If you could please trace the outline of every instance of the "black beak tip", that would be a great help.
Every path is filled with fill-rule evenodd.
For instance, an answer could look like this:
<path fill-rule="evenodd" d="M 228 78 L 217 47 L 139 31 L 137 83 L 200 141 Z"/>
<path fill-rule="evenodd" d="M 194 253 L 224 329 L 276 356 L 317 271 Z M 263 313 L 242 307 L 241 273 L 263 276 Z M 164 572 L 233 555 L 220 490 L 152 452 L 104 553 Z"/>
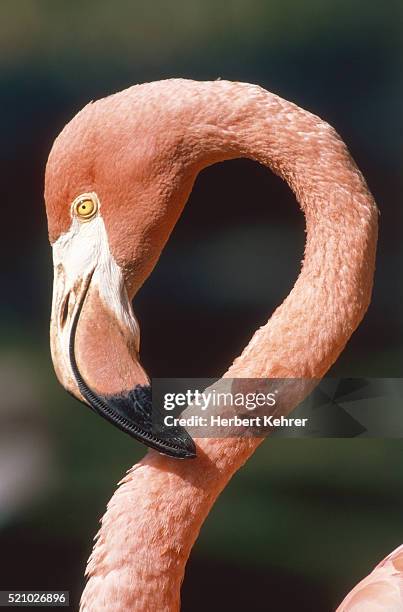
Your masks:
<path fill-rule="evenodd" d="M 182 448 L 183 448 L 181 456 L 178 455 L 178 458 L 191 459 L 196 458 L 197 455 L 195 442 L 185 429 L 183 431 L 182 444 L 183 444 Z"/>
<path fill-rule="evenodd" d="M 164 424 L 164 417 L 159 406 L 152 406 L 152 399 L 151 386 L 138 386 L 131 391 L 116 395 L 102 396 L 97 398 L 102 405 L 96 411 L 117 427 L 135 439 L 163 454 L 179 459 L 196 458 L 196 445 L 184 427 L 169 427 Z M 97 408 L 94 401 L 92 407 Z"/>

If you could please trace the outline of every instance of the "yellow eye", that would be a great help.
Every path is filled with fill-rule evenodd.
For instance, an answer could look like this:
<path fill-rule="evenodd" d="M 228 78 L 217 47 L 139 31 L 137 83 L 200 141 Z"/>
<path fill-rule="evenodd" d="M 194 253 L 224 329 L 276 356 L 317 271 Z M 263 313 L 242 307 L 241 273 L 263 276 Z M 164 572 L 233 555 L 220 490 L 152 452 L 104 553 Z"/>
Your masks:
<path fill-rule="evenodd" d="M 96 200 L 87 196 L 85 196 L 76 200 L 74 207 L 74 211 L 76 215 L 80 220 L 85 221 L 92 219 L 95 215 L 98 209 L 98 205 Z"/>

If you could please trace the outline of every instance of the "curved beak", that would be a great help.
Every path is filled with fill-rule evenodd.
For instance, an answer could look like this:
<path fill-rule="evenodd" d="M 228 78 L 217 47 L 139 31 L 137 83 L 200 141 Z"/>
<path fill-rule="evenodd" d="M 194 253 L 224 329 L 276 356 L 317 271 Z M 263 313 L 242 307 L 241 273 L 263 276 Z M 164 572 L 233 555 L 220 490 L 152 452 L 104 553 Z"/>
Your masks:
<path fill-rule="evenodd" d="M 159 452 L 178 458 L 195 457 L 195 444 L 184 428 L 165 426 L 161 408 L 153 406 L 150 382 L 139 361 L 139 328 L 125 286 L 122 272 L 107 248 L 88 248 L 89 241 L 85 241 L 85 252 L 80 251 L 80 243 L 65 234 L 53 246 L 54 270 L 54 281 L 50 335 L 52 359 L 59 380 L 66 390 L 121 430 Z"/>

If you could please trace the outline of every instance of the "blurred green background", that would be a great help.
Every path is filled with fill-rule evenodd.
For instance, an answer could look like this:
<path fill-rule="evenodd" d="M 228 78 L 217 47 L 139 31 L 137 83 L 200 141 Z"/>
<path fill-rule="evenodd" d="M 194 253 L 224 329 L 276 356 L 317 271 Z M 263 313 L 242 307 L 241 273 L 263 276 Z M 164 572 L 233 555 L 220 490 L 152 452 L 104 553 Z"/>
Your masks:
<path fill-rule="evenodd" d="M 401 86 L 402 52 L 401 10 L 399 2 L 374 3 L 349 0 L 244 0 L 98 1 L 2 0 L 0 7 L 1 168 L 4 194 L 1 207 L 0 418 L 0 589 L 70 589 L 74 610 L 83 584 L 83 570 L 105 505 L 122 474 L 145 452 L 143 448 L 99 419 L 66 394 L 55 380 L 48 348 L 48 324 L 51 294 L 51 263 L 43 201 L 43 172 L 52 141 L 64 125 L 85 103 L 136 83 L 175 76 L 202 79 L 224 78 L 254 82 L 322 116 L 336 127 L 348 144 L 381 209 L 379 249 L 374 298 L 367 316 L 331 373 L 343 376 L 401 376 L 402 355 L 401 292 L 402 233 L 401 216 Z M 403 541 L 403 442 L 396 440 L 268 440 L 233 480 L 207 520 L 190 560 L 183 590 L 183 610 L 291 610 L 324 611 L 334 609 L 345 593 L 387 553 Z M 237 160 L 209 168 L 199 176 L 189 203 L 153 275 L 134 301 L 142 329 L 142 359 L 151 376 L 219 376 L 292 287 L 303 252 L 303 219 L 290 191 L 279 179 L 250 161 Z"/>

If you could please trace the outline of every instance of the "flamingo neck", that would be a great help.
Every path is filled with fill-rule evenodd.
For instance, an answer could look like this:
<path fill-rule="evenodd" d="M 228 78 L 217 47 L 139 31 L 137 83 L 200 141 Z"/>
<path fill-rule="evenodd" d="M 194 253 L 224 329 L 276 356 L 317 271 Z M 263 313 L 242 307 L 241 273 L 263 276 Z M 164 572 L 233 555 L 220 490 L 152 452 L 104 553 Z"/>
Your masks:
<path fill-rule="evenodd" d="M 366 311 L 371 295 L 377 236 L 377 208 L 363 177 L 352 159 L 346 146 L 332 127 L 316 116 L 256 86 L 241 83 L 216 82 L 208 84 L 200 84 L 202 103 L 205 113 L 195 112 L 188 130 L 196 171 L 217 161 L 237 157 L 247 157 L 266 166 L 286 181 L 294 193 L 306 220 L 306 245 L 301 271 L 292 291 L 265 326 L 256 332 L 250 343 L 228 371 L 229 376 L 254 377 L 322 377 L 337 358 Z"/>
<path fill-rule="evenodd" d="M 164 91 L 171 93 L 165 104 L 178 95 L 186 112 L 178 111 L 182 132 L 178 150 L 186 149 L 186 161 L 178 164 L 178 173 L 189 185 L 170 213 L 172 226 L 182 209 L 195 176 L 203 167 L 227 158 L 247 157 L 264 164 L 287 181 L 294 192 L 305 215 L 307 236 L 304 260 L 300 274 L 291 293 L 264 326 L 256 332 L 251 341 L 225 375 L 235 377 L 321 377 L 335 360 L 365 313 L 371 294 L 377 228 L 376 208 L 363 178 L 337 134 L 319 118 L 257 87 L 239 83 L 171 81 L 158 90 L 164 103 Z M 178 462 L 151 452 L 127 474 L 110 501 L 87 568 L 88 580 L 81 603 L 81 612 L 150 611 L 171 612 L 179 608 L 180 588 L 188 556 L 202 524 L 215 500 L 235 472 L 255 450 L 260 439 L 199 439 L 197 459 L 191 462 Z"/>

